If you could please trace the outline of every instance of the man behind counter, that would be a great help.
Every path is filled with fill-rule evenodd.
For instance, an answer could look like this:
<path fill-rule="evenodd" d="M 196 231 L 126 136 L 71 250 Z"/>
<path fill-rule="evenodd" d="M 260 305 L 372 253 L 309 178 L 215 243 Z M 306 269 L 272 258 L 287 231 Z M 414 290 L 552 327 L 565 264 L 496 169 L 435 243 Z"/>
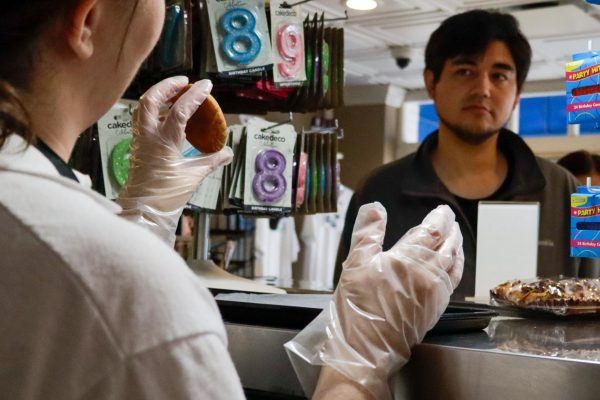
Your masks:
<path fill-rule="evenodd" d="M 519 136 L 504 128 L 518 102 L 531 63 L 531 48 L 513 16 L 496 12 L 473 10 L 447 18 L 431 36 L 426 48 L 424 79 L 427 91 L 434 103 L 440 121 L 438 130 L 425 139 L 416 153 L 378 168 L 355 194 L 349 206 L 338 252 L 334 281 L 338 282 L 342 262 L 348 254 L 352 229 L 358 208 L 364 203 L 380 201 L 388 211 L 388 226 L 383 247 L 388 249 L 411 227 L 419 223 L 431 208 L 444 203 L 450 205 L 455 213 L 464 237 L 465 268 L 462 280 L 452 298 L 459 299 L 474 295 L 476 242 L 478 201 L 483 200 L 514 201 L 539 201 L 541 206 L 538 257 L 538 274 L 546 277 L 559 274 L 577 275 L 577 260 L 569 257 L 569 196 L 576 188 L 576 179 L 565 170 L 548 161 L 536 157 Z"/>

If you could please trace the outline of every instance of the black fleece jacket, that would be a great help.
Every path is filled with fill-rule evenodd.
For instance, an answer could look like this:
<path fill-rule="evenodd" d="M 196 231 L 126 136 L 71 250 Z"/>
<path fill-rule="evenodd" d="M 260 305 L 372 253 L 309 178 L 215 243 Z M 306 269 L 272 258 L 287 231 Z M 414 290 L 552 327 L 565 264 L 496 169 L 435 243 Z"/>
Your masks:
<path fill-rule="evenodd" d="M 463 247 L 465 255 L 465 266 L 462 281 L 453 294 L 453 299 L 461 300 L 474 294 L 475 278 L 476 232 L 455 198 L 438 178 L 432 164 L 432 154 L 438 143 L 438 135 L 436 131 L 422 143 L 417 152 L 379 168 L 372 173 L 355 193 L 350 203 L 346 216 L 345 225 L 338 250 L 334 279 L 336 285 L 341 274 L 342 264 L 348 254 L 354 222 L 360 206 L 377 200 L 386 208 L 388 216 L 387 228 L 383 248 L 387 251 L 410 228 L 419 224 L 430 211 L 440 204 L 448 204 L 455 213 L 463 235 Z M 579 276 L 579 260 L 569 257 L 570 194 L 574 192 L 577 185 L 576 179 L 563 168 L 549 161 L 536 157 L 523 140 L 511 131 L 501 130 L 498 140 L 498 147 L 507 157 L 510 173 L 500 193 L 486 200 L 509 201 L 540 201 L 540 220 L 538 256 L 538 275 L 547 277 L 560 275 Z"/>

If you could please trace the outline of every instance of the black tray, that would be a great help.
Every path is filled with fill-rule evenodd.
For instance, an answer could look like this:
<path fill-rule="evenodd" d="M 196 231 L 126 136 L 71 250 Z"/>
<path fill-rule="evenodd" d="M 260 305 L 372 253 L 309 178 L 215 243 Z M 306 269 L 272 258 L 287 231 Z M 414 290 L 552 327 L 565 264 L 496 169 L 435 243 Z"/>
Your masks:
<path fill-rule="evenodd" d="M 499 314 L 490 310 L 473 307 L 462 306 L 450 304 L 444 312 L 438 322 L 433 329 L 428 332 L 428 335 L 435 334 L 441 334 L 454 333 L 483 330 L 487 327 L 491 319 Z"/>
<path fill-rule="evenodd" d="M 290 329 L 302 329 L 307 326 L 323 309 L 296 306 L 252 303 L 237 301 L 224 300 L 216 298 L 224 322 Z M 487 327 L 492 317 L 499 315 L 493 311 L 460 305 L 451 305 L 445 311 L 438 322 L 428 334 L 443 334 L 482 330 Z"/>

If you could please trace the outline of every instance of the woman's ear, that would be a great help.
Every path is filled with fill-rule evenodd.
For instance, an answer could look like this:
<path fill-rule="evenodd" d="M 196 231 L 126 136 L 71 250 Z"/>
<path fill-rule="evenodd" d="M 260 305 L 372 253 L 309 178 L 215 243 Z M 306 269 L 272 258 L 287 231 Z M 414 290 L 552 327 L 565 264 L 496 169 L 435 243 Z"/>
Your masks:
<path fill-rule="evenodd" d="M 98 0 L 80 0 L 68 16 L 66 31 L 68 43 L 72 51 L 80 58 L 85 59 L 92 57 L 94 49 L 94 33 L 98 23 L 98 16 L 99 12 L 98 5 Z"/>

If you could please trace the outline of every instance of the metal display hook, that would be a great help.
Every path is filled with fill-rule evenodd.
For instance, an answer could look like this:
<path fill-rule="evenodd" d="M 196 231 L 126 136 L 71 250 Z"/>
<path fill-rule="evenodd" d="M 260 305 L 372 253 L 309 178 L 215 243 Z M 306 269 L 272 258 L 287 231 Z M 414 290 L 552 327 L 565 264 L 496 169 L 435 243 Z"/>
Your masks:
<path fill-rule="evenodd" d="M 298 2 L 290 4 L 289 4 L 285 1 L 282 3 L 280 5 L 281 8 L 291 8 L 298 5 L 306 3 L 311 1 L 313 0 L 303 0 Z"/>
<path fill-rule="evenodd" d="M 280 4 L 280 8 L 283 8 L 288 9 L 296 6 L 302 4 L 312 1 L 313 0 L 303 0 L 290 4 L 285 1 L 284 2 Z M 347 9 L 345 9 L 344 12 L 344 17 L 333 18 L 327 19 L 323 19 L 324 22 L 329 22 L 338 21 L 349 20 Z"/>
<path fill-rule="evenodd" d="M 347 10 L 344 10 L 345 17 L 332 18 L 328 19 L 327 18 L 322 21 L 327 22 L 340 21 L 349 20 L 349 18 Z"/>
<path fill-rule="evenodd" d="M 591 177 L 587 177 L 586 179 L 586 183 L 587 189 L 590 193 L 600 193 L 600 188 L 593 187 L 591 181 Z"/>
<path fill-rule="evenodd" d="M 270 130 L 276 127 L 287 124 L 293 122 L 293 113 L 291 112 L 289 112 L 289 116 L 288 120 L 283 122 L 272 125 L 261 129 L 262 132 L 265 132 Z"/>
<path fill-rule="evenodd" d="M 321 132 L 330 133 L 336 133 L 338 139 L 343 139 L 344 137 L 344 130 L 339 125 L 339 120 L 336 118 L 334 121 L 334 127 L 322 128 Z"/>
<path fill-rule="evenodd" d="M 344 129 L 339 126 L 339 122 L 338 119 L 335 119 L 334 126 L 330 127 L 316 127 L 312 129 L 306 130 L 305 130 L 304 126 L 302 129 L 302 133 L 312 133 L 331 134 L 335 133 L 338 139 L 343 139 L 344 137 Z"/>

